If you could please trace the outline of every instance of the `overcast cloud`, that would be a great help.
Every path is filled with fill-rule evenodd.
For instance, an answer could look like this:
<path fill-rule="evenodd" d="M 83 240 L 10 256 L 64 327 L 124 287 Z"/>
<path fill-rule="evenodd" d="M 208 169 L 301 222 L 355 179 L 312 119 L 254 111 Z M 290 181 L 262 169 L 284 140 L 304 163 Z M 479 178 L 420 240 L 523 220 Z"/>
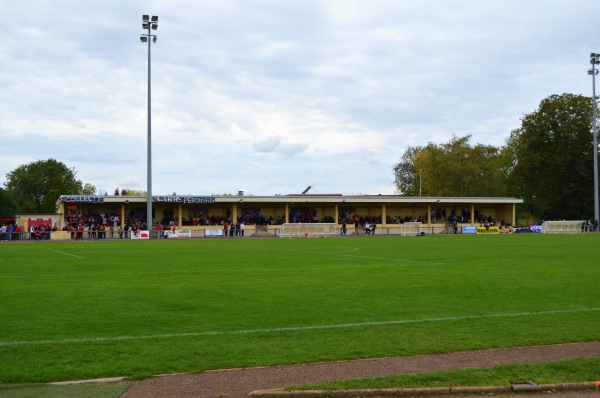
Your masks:
<path fill-rule="evenodd" d="M 1 141 L 0 186 L 6 182 L 6 174 L 23 164 L 53 157 L 78 171 L 78 178 L 112 194 L 116 187 L 146 190 L 147 88 L 147 45 L 140 43 L 142 14 L 159 15 L 158 42 L 152 45 L 152 145 L 154 194 L 220 194 L 241 191 L 253 195 L 298 193 L 311 184 L 315 193 L 395 194 L 393 168 L 407 147 L 448 142 L 454 136 L 472 135 L 472 144 L 503 146 L 511 131 L 519 126 L 521 115 L 535 111 L 541 99 L 553 94 L 571 93 L 591 96 L 592 82 L 587 73 L 590 52 L 600 52 L 600 1 L 506 0 L 499 2 L 475 0 L 432 1 L 370 0 L 314 0 L 294 1 L 276 0 L 220 1 L 25 0 L 4 2 L 0 30 L 0 137 Z"/>

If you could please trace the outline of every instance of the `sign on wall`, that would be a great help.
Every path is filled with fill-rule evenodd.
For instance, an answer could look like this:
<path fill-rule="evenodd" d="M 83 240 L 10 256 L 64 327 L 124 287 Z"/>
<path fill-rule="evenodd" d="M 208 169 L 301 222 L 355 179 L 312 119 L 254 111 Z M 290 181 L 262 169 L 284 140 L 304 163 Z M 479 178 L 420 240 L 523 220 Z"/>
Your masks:
<path fill-rule="evenodd" d="M 156 202 L 173 203 L 192 204 L 215 203 L 215 197 L 187 196 L 154 196 L 153 199 Z"/>
<path fill-rule="evenodd" d="M 69 196 L 63 197 L 64 202 L 71 203 L 79 202 L 84 203 L 103 203 L 104 201 L 104 197 L 100 196 L 91 196 L 87 195 L 89 196 Z"/>
<path fill-rule="evenodd" d="M 150 237 L 150 232 L 147 230 L 142 230 L 138 233 L 134 231 L 131 232 L 131 239 L 140 240 L 140 239 L 145 240 L 149 239 Z"/>

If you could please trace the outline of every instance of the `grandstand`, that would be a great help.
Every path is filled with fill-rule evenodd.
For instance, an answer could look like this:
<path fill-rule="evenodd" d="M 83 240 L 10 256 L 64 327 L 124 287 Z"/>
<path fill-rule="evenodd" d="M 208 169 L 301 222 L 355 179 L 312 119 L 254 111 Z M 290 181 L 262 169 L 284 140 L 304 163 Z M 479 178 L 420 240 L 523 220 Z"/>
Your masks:
<path fill-rule="evenodd" d="M 513 198 L 464 197 L 408 197 L 401 195 L 318 194 L 310 192 L 309 187 L 301 194 L 262 196 L 245 195 L 241 190 L 237 195 L 215 195 L 207 196 L 179 195 L 153 196 L 152 236 L 157 236 L 155 227 L 158 223 L 172 225 L 178 230 L 191 230 L 192 237 L 223 236 L 223 223 L 245 223 L 245 236 L 276 236 L 282 233 L 284 237 L 303 236 L 306 231 L 311 236 L 330 236 L 334 233 L 323 226 L 318 229 L 292 232 L 291 228 L 281 227 L 285 223 L 334 223 L 337 227 L 335 233 L 339 235 L 343 222 L 347 224 L 347 235 L 367 235 L 367 230 L 362 226 L 375 225 L 373 235 L 391 235 L 414 236 L 420 233 L 434 234 L 446 230 L 445 222 L 453 213 L 461 216 L 460 225 L 476 226 L 479 222 L 477 214 L 515 226 L 515 207 L 524 200 Z M 132 224 L 140 222 L 145 216 L 148 198 L 144 196 L 120 195 L 109 196 L 61 195 L 56 203 L 57 213 L 53 215 L 52 224 L 61 229 L 89 218 L 107 216 L 115 223 Z M 15 221 L 28 228 L 27 215 L 19 215 Z M 422 222 L 419 228 L 406 222 Z M 355 216 L 359 218 L 358 222 L 354 221 Z"/>

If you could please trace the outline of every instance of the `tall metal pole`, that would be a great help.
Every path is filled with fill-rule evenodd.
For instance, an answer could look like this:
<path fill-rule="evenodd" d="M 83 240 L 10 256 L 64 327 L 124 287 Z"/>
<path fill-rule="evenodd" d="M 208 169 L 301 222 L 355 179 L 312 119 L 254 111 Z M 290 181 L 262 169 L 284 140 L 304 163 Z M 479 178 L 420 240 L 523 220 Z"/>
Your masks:
<path fill-rule="evenodd" d="M 600 54 L 592 53 L 590 55 L 590 61 L 592 68 L 587 73 L 592 75 L 593 87 L 593 95 L 592 99 L 593 103 L 593 119 L 592 123 L 593 129 L 593 148 L 594 170 L 594 217 L 596 221 L 600 220 L 599 211 L 599 202 L 598 171 L 598 142 L 597 119 L 597 100 L 595 90 L 595 77 L 598 72 L 595 65 L 600 64 Z"/>
<path fill-rule="evenodd" d="M 147 115 L 147 208 L 146 227 L 150 232 L 152 229 L 152 171 L 151 148 L 151 42 L 156 42 L 157 36 L 151 34 L 151 29 L 156 30 L 158 26 L 158 16 L 154 16 L 150 19 L 150 15 L 142 15 L 142 27 L 148 31 L 147 34 L 142 34 L 140 37 L 141 43 L 148 42 L 148 82 Z"/>
<path fill-rule="evenodd" d="M 148 24 L 148 75 L 148 101 L 147 105 L 148 109 L 147 132 L 147 223 L 146 225 L 148 230 L 151 231 L 153 226 L 152 219 L 152 173 L 151 150 L 151 40 L 151 24 Z"/>

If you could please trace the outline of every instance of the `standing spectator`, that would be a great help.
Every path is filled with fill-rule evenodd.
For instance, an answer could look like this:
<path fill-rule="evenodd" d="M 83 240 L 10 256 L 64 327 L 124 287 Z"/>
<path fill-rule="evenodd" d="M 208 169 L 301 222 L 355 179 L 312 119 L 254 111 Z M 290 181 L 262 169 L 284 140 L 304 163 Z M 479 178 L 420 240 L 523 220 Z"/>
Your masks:
<path fill-rule="evenodd" d="M 223 224 L 223 236 L 226 237 L 228 236 L 228 224 L 226 220 Z"/>
<path fill-rule="evenodd" d="M 240 236 L 242 237 L 244 236 L 245 226 L 244 222 L 242 222 L 244 221 L 240 222 Z"/>
<path fill-rule="evenodd" d="M 24 229 L 22 225 L 18 223 L 15 229 L 16 235 L 17 233 L 16 238 L 18 240 L 22 240 L 23 238 Z"/>
<path fill-rule="evenodd" d="M 3 224 L 1 228 L 0 226 L 0 238 L 2 241 L 6 241 L 7 240 L 6 238 L 7 228 L 6 224 Z"/>
<path fill-rule="evenodd" d="M 122 239 L 123 239 L 123 232 L 124 232 L 122 227 L 120 226 L 119 225 L 118 230 L 119 238 Z"/>

